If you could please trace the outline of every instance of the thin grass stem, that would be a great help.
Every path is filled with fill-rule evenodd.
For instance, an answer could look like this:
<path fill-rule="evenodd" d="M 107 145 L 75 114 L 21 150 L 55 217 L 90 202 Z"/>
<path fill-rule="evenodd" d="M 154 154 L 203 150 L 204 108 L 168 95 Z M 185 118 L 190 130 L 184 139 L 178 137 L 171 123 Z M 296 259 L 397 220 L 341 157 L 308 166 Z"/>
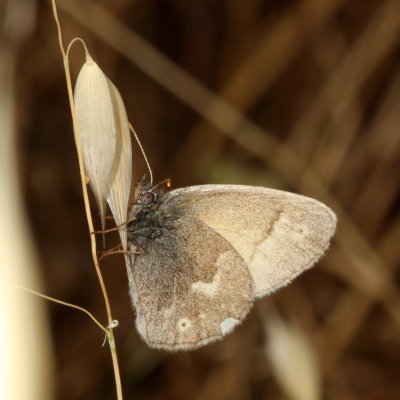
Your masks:
<path fill-rule="evenodd" d="M 101 271 L 97 255 L 97 248 L 95 236 L 90 234 L 94 229 L 93 221 L 91 212 L 86 179 L 86 175 L 84 167 L 81 140 L 75 109 L 69 63 L 63 44 L 61 27 L 59 22 L 55 0 L 51 0 L 52 2 L 53 12 L 57 27 L 60 49 L 63 57 L 66 80 L 73 124 L 73 128 L 78 157 L 82 189 L 85 208 L 89 230 L 89 234 L 91 242 L 91 247 L 92 257 L 96 272 L 104 299 L 109 326 L 111 326 L 113 320 L 110 303 L 104 281 Z M 113 329 L 108 329 L 106 334 L 110 346 L 117 394 L 117 400 L 123 400 L 121 380 L 119 368 L 115 341 L 113 333 Z"/>

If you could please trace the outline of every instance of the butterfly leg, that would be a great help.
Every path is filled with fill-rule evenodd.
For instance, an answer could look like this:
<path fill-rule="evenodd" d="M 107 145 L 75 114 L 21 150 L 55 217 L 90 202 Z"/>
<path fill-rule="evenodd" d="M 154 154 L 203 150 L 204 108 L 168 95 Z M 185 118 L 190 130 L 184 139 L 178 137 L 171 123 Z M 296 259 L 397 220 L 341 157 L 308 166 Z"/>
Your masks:
<path fill-rule="evenodd" d="M 140 249 L 138 251 L 124 250 L 122 248 L 121 244 L 118 244 L 118 245 L 112 248 L 107 250 L 100 253 L 99 261 L 103 260 L 106 257 L 110 255 L 119 254 L 144 254 L 144 251 Z"/>
<path fill-rule="evenodd" d="M 135 217 L 132 217 L 126 221 L 116 226 L 116 227 L 104 230 L 98 230 L 90 232 L 90 234 L 103 234 L 112 232 L 117 231 L 122 228 L 126 225 L 135 220 Z"/>

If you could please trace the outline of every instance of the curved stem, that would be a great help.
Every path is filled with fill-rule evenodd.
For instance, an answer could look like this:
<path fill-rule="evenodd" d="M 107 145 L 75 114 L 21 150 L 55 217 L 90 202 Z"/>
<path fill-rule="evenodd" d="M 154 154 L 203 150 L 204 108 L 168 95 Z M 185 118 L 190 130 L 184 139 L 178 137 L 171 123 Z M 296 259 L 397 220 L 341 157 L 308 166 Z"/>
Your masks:
<path fill-rule="evenodd" d="M 100 268 L 99 262 L 97 256 L 97 248 L 95 236 L 90 234 L 94 229 L 93 221 L 91 213 L 86 181 L 86 174 L 84 168 L 81 140 L 75 109 L 71 79 L 68 59 L 63 46 L 61 28 L 58 18 L 55 0 L 52 0 L 53 12 L 57 27 L 58 32 L 59 44 L 63 57 L 66 80 L 73 124 L 73 128 L 78 157 L 81 181 L 84 202 L 88 225 L 91 244 L 92 257 L 96 272 L 104 299 L 107 315 L 109 325 L 111 325 L 113 320 L 111 310 L 109 299 Z M 107 337 L 110 345 L 118 400 L 123 400 L 121 381 L 116 349 L 114 337 L 112 329 L 107 329 Z"/>
<path fill-rule="evenodd" d="M 71 303 L 66 302 L 49 296 L 43 294 L 31 289 L 19 286 L 16 286 L 16 288 L 23 290 L 45 299 L 65 306 L 79 310 L 83 312 L 89 316 L 99 328 L 103 330 L 106 334 L 107 336 L 108 332 L 108 329 L 101 324 L 88 310 L 84 308 Z"/>

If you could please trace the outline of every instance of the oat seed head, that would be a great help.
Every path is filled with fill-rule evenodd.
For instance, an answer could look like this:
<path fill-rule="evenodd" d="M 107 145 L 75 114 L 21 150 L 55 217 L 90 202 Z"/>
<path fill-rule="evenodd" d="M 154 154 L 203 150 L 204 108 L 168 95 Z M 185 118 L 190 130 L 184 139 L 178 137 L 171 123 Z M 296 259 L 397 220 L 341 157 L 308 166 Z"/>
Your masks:
<path fill-rule="evenodd" d="M 124 105 L 120 94 L 115 86 L 107 77 L 87 53 L 86 61 L 78 76 L 74 96 L 76 113 L 80 131 L 85 169 L 89 182 L 94 194 L 100 211 L 101 223 L 104 230 L 106 206 L 107 201 L 117 224 L 122 224 L 126 219 L 131 181 L 132 155 L 128 121 Z M 126 231 L 121 229 L 120 234 L 123 245 L 126 248 Z"/>

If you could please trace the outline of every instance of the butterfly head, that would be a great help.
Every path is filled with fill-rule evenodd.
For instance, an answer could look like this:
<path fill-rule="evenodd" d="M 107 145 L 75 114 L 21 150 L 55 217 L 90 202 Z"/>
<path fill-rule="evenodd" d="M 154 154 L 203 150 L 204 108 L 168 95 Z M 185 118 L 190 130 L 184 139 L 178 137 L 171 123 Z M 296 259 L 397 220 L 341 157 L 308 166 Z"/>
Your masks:
<path fill-rule="evenodd" d="M 161 182 L 154 186 L 151 184 L 145 183 L 145 176 L 137 184 L 135 189 L 134 198 L 134 203 L 145 207 L 152 206 L 157 200 L 158 196 L 165 193 L 165 188 L 170 188 L 170 180 L 169 178 Z"/>
<path fill-rule="evenodd" d="M 143 191 L 141 195 L 140 196 L 139 203 L 143 206 L 150 206 L 156 199 L 156 193 L 150 190 L 146 190 L 148 191 Z"/>

